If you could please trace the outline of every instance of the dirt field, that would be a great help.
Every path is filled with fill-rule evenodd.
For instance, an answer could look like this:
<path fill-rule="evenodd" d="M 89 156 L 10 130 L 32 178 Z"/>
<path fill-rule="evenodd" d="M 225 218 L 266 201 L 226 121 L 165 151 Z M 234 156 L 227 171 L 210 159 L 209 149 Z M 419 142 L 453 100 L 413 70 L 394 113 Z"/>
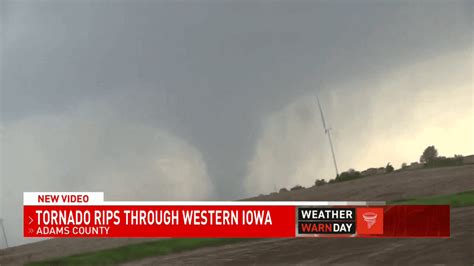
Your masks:
<path fill-rule="evenodd" d="M 130 263 L 126 265 L 171 265 L 248 265 L 263 264 L 267 265 L 282 264 L 314 265 L 323 264 L 345 264 L 356 265 L 360 264 L 387 265 L 453 264 L 460 265 L 471 265 L 474 261 L 474 229 L 473 225 L 474 207 L 452 209 L 452 235 L 451 239 L 324 239 L 320 238 L 288 239 L 265 240 L 248 243 L 235 244 L 218 247 L 203 248 L 198 250 L 145 259 L 141 261 Z"/>
<path fill-rule="evenodd" d="M 275 195 L 252 198 L 248 200 L 289 200 L 308 201 L 312 200 L 316 201 L 335 200 L 367 200 L 386 201 L 417 198 L 431 195 L 448 194 L 470 190 L 474 190 L 474 164 L 456 167 L 450 167 L 394 172 L 388 174 L 366 177 L 354 180 L 326 185 L 319 187 L 313 187 L 303 190 L 294 191 Z"/>
<path fill-rule="evenodd" d="M 85 238 L 83 239 L 53 239 L 15 247 L 0 250 L 0 265 L 21 265 L 27 262 L 72 255 L 91 251 L 117 247 L 137 243 L 141 243 L 147 241 L 156 241 L 156 239 L 133 238 L 118 238 L 114 239 L 90 238 Z"/>
<path fill-rule="evenodd" d="M 302 263 L 346 262 L 353 264 L 352 258 L 357 258 L 358 263 L 383 261 L 404 262 L 418 263 L 427 262 L 457 261 L 472 264 L 474 261 L 469 253 L 473 250 L 473 242 L 472 219 L 462 221 L 461 217 L 474 217 L 474 207 L 453 210 L 453 239 L 439 240 L 421 239 L 417 240 L 363 239 L 303 239 L 259 241 L 216 248 L 204 249 L 167 256 L 148 259 L 140 263 L 145 264 L 163 262 L 181 264 L 186 262 L 200 264 L 205 262 L 212 264 L 214 259 L 221 263 L 233 262 L 237 264 L 285 262 Z M 453 193 L 474 190 L 474 164 L 465 166 L 407 171 L 394 173 L 327 185 L 320 187 L 251 199 L 251 200 L 388 200 L 409 199 L 432 195 Z M 64 256 L 140 242 L 153 239 L 54 239 L 22 246 L 0 250 L 0 265 L 9 264 L 19 264 L 29 261 Z M 428 252 L 429 256 L 421 256 L 422 249 Z M 347 252 L 339 254 L 341 250 L 348 250 Z M 308 244 L 309 248 L 304 248 Z"/>

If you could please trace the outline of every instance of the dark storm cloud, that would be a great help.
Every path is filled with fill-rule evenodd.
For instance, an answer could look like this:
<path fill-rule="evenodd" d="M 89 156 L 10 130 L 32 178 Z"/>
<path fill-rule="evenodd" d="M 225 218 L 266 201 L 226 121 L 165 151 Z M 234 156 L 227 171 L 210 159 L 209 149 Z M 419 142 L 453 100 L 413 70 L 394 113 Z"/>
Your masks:
<path fill-rule="evenodd" d="M 186 143 L 186 147 L 178 150 L 192 150 L 194 155 L 178 157 L 204 161 L 206 170 L 198 163 L 201 172 L 207 172 L 217 191 L 210 198 L 235 199 L 245 194 L 244 178 L 249 174 L 248 165 L 255 153 L 267 119 L 300 99 L 319 91 L 324 95 L 341 84 L 364 81 L 401 67 L 472 46 L 472 3 L 457 1 L 303 1 L 258 2 L 174 1 L 4 1 L 2 8 L 2 124 L 9 125 L 35 117 L 65 115 L 75 121 L 77 112 L 90 104 L 108 106 L 104 109 L 93 107 L 99 114 L 90 114 L 91 119 L 110 111 L 118 122 L 112 124 L 146 125 L 148 130 L 164 131 L 173 136 L 173 143 Z M 311 121 L 314 115 L 305 106 L 295 111 L 301 121 Z M 332 99 L 328 104 L 334 118 L 347 116 L 347 109 L 331 109 L 337 100 Z M 350 95 L 356 87 L 344 86 L 338 95 Z M 132 136 L 123 136 L 116 143 L 134 141 Z M 3 176 L 4 182 L 10 182 L 9 176 Z M 109 131 L 120 130 L 120 126 L 115 126 Z"/>
<path fill-rule="evenodd" d="M 38 112 L 60 112 L 73 105 L 99 97 L 126 97 L 117 103 L 120 111 L 149 123 L 158 123 L 189 140 L 203 152 L 212 175 L 226 195 L 238 185 L 238 177 L 245 174 L 244 163 L 251 153 L 262 115 L 279 108 L 306 92 L 324 88 L 341 81 L 359 79 L 385 71 L 398 65 L 411 62 L 471 44 L 468 4 L 450 2 L 440 3 L 308 2 L 248 3 L 129 1 L 120 2 L 102 1 L 35 2 L 31 1 L 5 3 L 4 65 L 3 114 L 5 120 L 16 119 Z M 318 84 L 304 83 L 309 77 L 316 79 Z"/>

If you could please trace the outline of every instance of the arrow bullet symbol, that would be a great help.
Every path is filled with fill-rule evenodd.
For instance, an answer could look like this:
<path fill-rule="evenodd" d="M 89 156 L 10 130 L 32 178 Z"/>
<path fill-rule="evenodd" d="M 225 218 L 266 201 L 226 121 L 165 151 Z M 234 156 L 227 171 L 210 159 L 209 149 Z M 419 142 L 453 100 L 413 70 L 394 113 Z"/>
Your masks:
<path fill-rule="evenodd" d="M 30 234 L 33 234 L 34 232 L 35 231 L 31 228 L 28 229 L 30 230 L 28 230 Z"/>
<path fill-rule="evenodd" d="M 30 220 L 29 223 L 30 224 L 35 220 L 30 216 L 29 217 Z"/>

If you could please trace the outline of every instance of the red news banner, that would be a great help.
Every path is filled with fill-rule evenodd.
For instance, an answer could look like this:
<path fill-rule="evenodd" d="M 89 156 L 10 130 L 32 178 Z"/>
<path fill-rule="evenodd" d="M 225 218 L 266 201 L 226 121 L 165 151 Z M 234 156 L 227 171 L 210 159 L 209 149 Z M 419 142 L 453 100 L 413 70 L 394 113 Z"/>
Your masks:
<path fill-rule="evenodd" d="M 448 205 L 395 205 L 387 206 L 382 202 L 253 202 L 219 202 L 215 201 L 201 202 L 124 202 L 104 201 L 104 194 L 100 192 L 24 192 L 24 237 L 213 237 L 260 238 L 299 237 L 427 237 L 446 238 L 450 236 L 450 210 Z"/>

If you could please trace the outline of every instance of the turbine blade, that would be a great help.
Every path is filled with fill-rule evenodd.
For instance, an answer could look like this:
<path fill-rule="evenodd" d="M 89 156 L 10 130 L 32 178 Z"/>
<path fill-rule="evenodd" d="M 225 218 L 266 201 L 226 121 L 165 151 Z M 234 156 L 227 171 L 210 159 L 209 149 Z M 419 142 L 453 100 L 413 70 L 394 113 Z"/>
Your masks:
<path fill-rule="evenodd" d="M 319 109 L 323 125 L 324 130 L 327 135 L 328 129 L 327 130 L 325 120 L 322 108 L 320 103 L 319 98 L 320 97 L 316 96 Z"/>

